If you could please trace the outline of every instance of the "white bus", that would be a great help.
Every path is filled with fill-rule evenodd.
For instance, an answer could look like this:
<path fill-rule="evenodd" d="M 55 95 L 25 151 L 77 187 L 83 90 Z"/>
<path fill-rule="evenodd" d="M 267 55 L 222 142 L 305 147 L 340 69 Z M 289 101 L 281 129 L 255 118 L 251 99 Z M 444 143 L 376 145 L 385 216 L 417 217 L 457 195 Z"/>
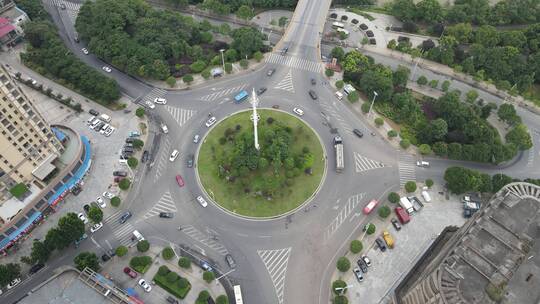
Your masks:
<path fill-rule="evenodd" d="M 233 286 L 236 304 L 243 304 L 242 294 L 240 285 L 235 285 Z"/>
<path fill-rule="evenodd" d="M 333 28 L 344 28 L 344 24 L 340 22 L 333 22 L 332 25 Z"/>

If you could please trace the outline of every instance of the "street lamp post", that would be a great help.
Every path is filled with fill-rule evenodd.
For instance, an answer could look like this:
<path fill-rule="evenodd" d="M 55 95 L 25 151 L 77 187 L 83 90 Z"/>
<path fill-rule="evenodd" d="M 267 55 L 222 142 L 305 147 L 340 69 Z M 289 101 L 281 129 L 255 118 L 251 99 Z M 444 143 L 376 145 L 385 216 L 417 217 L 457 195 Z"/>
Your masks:
<path fill-rule="evenodd" d="M 372 106 L 373 108 L 374 102 L 375 100 L 378 95 L 379 94 L 375 91 L 373 91 L 374 95 L 374 96 L 371 103 L 368 113 L 368 116 L 371 116 Z"/>
<path fill-rule="evenodd" d="M 260 148 L 258 140 L 258 124 L 259 116 L 256 108 L 258 104 L 258 99 L 254 87 L 252 90 L 252 101 L 251 99 L 253 112 L 252 114 L 252 118 L 254 129 L 254 143 L 256 150 L 259 150 Z"/>
<path fill-rule="evenodd" d="M 222 64 L 224 72 L 225 70 L 224 55 L 224 53 L 225 49 L 220 49 L 222 60 Z"/>
<path fill-rule="evenodd" d="M 349 288 L 353 287 L 353 285 L 348 285 L 344 287 L 339 287 L 335 288 L 335 291 L 339 291 L 339 294 L 342 295 L 343 295 L 345 291 Z"/>

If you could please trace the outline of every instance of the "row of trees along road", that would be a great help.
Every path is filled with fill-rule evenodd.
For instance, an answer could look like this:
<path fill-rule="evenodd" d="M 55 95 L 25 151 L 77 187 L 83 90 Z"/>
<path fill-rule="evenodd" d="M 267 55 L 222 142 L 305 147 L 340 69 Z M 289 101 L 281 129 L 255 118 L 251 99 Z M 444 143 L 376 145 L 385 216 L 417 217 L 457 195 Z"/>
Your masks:
<path fill-rule="evenodd" d="M 455 159 L 499 163 L 513 158 L 519 149 L 524 150 L 531 148 L 531 137 L 524 125 L 516 125 L 506 137 L 507 143 L 503 144 L 499 134 L 486 120 L 493 109 L 493 104 L 485 104 L 481 107 L 479 103 L 461 101 L 461 92 L 457 91 L 448 92 L 438 99 L 427 98 L 417 99 L 406 86 L 410 71 L 404 67 L 399 67 L 394 71 L 384 65 L 376 64 L 373 59 L 356 51 L 352 51 L 342 56 L 340 63 L 344 71 L 344 79 L 359 88 L 370 100 L 374 97 L 373 92 L 378 92 L 374 108 L 383 115 L 401 124 L 401 137 L 420 147 L 421 152 L 428 154 L 432 152 L 440 156 Z M 339 50 L 331 52 L 339 55 Z"/>
<path fill-rule="evenodd" d="M 265 36 L 256 29 L 248 27 L 236 29 L 231 32 L 229 27 L 214 27 L 207 21 L 197 22 L 190 16 L 185 16 L 169 10 L 156 10 L 143 0 L 99 0 L 94 2 L 89 0 L 83 4 L 76 22 L 76 29 L 82 39 L 88 42 L 88 47 L 90 51 L 100 58 L 131 75 L 155 79 L 165 80 L 170 76 L 180 77 L 193 73 L 199 73 L 213 65 L 221 66 L 221 58 L 220 49 L 226 49 L 225 58 L 226 62 L 233 62 L 243 58 L 251 58 L 257 52 L 267 50 L 263 43 Z M 225 42 L 215 41 L 213 32 L 220 31 L 222 35 L 231 35 L 233 42 L 229 47 Z"/>
<path fill-rule="evenodd" d="M 25 37 L 29 43 L 27 50 L 21 54 L 21 61 L 25 64 L 39 73 L 53 79 L 69 88 L 74 90 L 91 99 L 103 104 L 108 104 L 117 100 L 121 96 L 117 83 L 110 78 L 103 75 L 80 60 L 66 47 L 58 35 L 56 27 L 52 24 L 50 16 L 43 8 L 39 0 L 16 0 L 17 5 L 27 12 L 32 21 L 25 24 Z"/>

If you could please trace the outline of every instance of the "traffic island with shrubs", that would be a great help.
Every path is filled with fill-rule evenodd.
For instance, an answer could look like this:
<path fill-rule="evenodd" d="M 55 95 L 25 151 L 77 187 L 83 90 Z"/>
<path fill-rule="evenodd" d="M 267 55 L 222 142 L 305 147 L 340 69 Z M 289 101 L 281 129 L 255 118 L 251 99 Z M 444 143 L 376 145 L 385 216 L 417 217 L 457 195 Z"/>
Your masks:
<path fill-rule="evenodd" d="M 139 273 L 144 274 L 150 267 L 152 263 L 152 258 L 148 256 L 137 256 L 139 257 L 134 257 L 131 259 L 129 264 L 131 268 L 132 268 Z"/>
<path fill-rule="evenodd" d="M 159 286 L 171 294 L 181 299 L 184 299 L 190 290 L 191 286 L 190 282 L 176 273 L 170 270 L 167 266 L 163 265 L 159 269 L 155 276 L 154 275 L 153 281 Z"/>

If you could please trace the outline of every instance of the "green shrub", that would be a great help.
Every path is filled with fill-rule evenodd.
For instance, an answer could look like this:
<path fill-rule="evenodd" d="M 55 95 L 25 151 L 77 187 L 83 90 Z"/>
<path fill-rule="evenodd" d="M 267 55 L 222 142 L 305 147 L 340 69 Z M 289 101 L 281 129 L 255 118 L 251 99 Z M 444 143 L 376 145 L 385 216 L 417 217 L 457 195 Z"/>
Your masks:
<path fill-rule="evenodd" d="M 345 272 L 349 270 L 350 268 L 351 264 L 348 258 L 343 256 L 339 258 L 336 265 L 338 270 L 342 272 Z"/>
<path fill-rule="evenodd" d="M 215 302 L 217 303 L 215 304 L 229 304 L 229 303 L 228 299 L 226 295 L 221 295 L 217 297 Z"/>
<path fill-rule="evenodd" d="M 209 79 L 211 75 L 211 70 L 207 68 L 208 69 L 206 69 L 201 72 L 201 76 L 205 79 Z"/>
<path fill-rule="evenodd" d="M 170 272 L 169 268 L 165 265 L 161 265 L 163 266 L 160 266 L 158 270 L 158 274 L 161 276 L 165 276 Z"/>
<path fill-rule="evenodd" d="M 10 188 L 9 192 L 15 197 L 18 198 L 20 198 L 29 190 L 27 186 L 23 183 L 20 183 L 14 186 L 15 187 Z"/>
<path fill-rule="evenodd" d="M 433 186 L 434 182 L 432 179 L 427 179 L 425 182 L 426 186 L 429 188 L 431 188 Z"/>
<path fill-rule="evenodd" d="M 386 218 L 390 215 L 391 211 L 391 209 L 387 206 L 386 205 L 381 207 L 378 210 L 378 215 L 382 218 Z"/>
<path fill-rule="evenodd" d="M 388 196 L 388 199 L 390 202 L 395 204 L 399 202 L 400 198 L 399 194 L 395 192 L 390 192 Z"/>
<path fill-rule="evenodd" d="M 229 74 L 232 72 L 233 68 L 232 64 L 227 62 L 226 64 L 225 62 L 225 71 L 228 75 Z"/>
<path fill-rule="evenodd" d="M 366 231 L 368 235 L 373 235 L 371 234 L 375 233 L 376 229 L 376 226 L 375 225 L 370 223 L 368 226 L 367 231 Z"/>
<path fill-rule="evenodd" d="M 178 265 L 183 268 L 186 269 L 190 268 L 191 266 L 191 260 L 189 258 L 185 257 L 181 257 L 178 262 Z"/>
<path fill-rule="evenodd" d="M 376 117 L 374 121 L 377 127 L 379 127 L 383 125 L 384 124 L 384 120 L 380 117 Z"/>
<path fill-rule="evenodd" d="M 136 271 L 140 273 L 145 273 L 151 265 L 152 261 L 151 257 L 147 256 L 139 256 L 137 257 L 133 257 L 130 261 L 130 267 L 134 269 Z"/>
<path fill-rule="evenodd" d="M 423 155 L 427 155 L 432 153 L 431 147 L 427 144 L 421 144 L 419 147 L 419 152 Z"/>
<path fill-rule="evenodd" d="M 121 199 L 119 197 L 115 196 L 112 198 L 111 198 L 110 202 L 112 206 L 117 207 L 120 205 L 121 201 Z"/>
<path fill-rule="evenodd" d="M 364 102 L 361 106 L 361 108 L 362 112 L 366 114 L 368 113 L 370 108 L 370 104 L 366 102 Z"/>
<path fill-rule="evenodd" d="M 149 250 L 150 246 L 149 242 L 146 240 L 142 240 L 137 243 L 137 250 L 142 253 L 143 253 Z"/>
<path fill-rule="evenodd" d="M 129 179 L 130 178 L 125 178 L 121 180 L 118 185 L 121 190 L 125 190 L 129 189 L 131 183 Z"/>
<path fill-rule="evenodd" d="M 204 279 L 207 283 L 211 283 L 215 278 L 215 274 L 211 271 L 206 271 L 204 272 L 203 273 L 203 281 Z"/>
<path fill-rule="evenodd" d="M 168 272 L 165 276 L 165 279 L 170 283 L 174 283 L 175 281 L 179 279 L 178 273 L 177 275 L 176 273 L 171 271 L 172 272 Z"/>
<path fill-rule="evenodd" d="M 340 288 L 345 288 L 347 285 L 348 284 L 344 281 L 339 279 L 333 282 L 332 283 L 332 291 L 337 295 L 342 293 L 342 291 L 341 289 L 337 290 L 335 289 Z M 345 290 L 346 292 L 346 289 Z"/>
<path fill-rule="evenodd" d="M 405 190 L 409 193 L 415 192 L 417 188 L 417 186 L 415 182 L 413 181 L 409 181 L 405 183 Z"/>
<path fill-rule="evenodd" d="M 163 249 L 162 253 L 162 257 L 166 260 L 171 260 L 174 256 L 175 255 L 173 249 L 171 247 L 167 247 Z"/>
<path fill-rule="evenodd" d="M 410 140 L 406 139 L 402 139 L 400 142 L 400 146 L 404 149 L 407 149 L 410 145 L 410 143 L 411 145 Z"/>
<path fill-rule="evenodd" d="M 387 135 L 389 138 L 393 138 L 397 136 L 397 132 L 394 130 L 389 130 L 387 133 Z"/>
<path fill-rule="evenodd" d="M 194 79 L 192 75 L 188 74 L 187 74 L 185 75 L 184 75 L 182 79 L 184 83 L 185 83 L 189 85 Z"/>
<path fill-rule="evenodd" d="M 135 168 L 138 164 L 138 160 L 134 157 L 129 157 L 127 161 L 129 167 L 131 168 Z"/>
<path fill-rule="evenodd" d="M 201 60 L 198 60 L 196 61 L 190 65 L 190 70 L 194 73 L 199 73 L 205 69 L 206 68 L 206 64 L 205 62 Z"/>
<path fill-rule="evenodd" d="M 326 69 L 325 71 L 325 75 L 328 77 L 332 77 L 334 74 L 334 70 L 330 69 Z"/>
<path fill-rule="evenodd" d="M 337 89 L 341 90 L 344 86 L 344 82 L 343 80 L 339 80 L 335 82 L 335 87 L 336 85 Z"/>
<path fill-rule="evenodd" d="M 357 254 L 358 253 L 363 249 L 363 245 L 361 241 L 359 240 L 352 240 L 350 244 L 350 250 L 353 254 Z"/>
<path fill-rule="evenodd" d="M 346 296 L 342 295 L 339 295 L 334 298 L 333 304 L 348 304 L 348 298 Z"/>
<path fill-rule="evenodd" d="M 181 277 L 175 272 L 169 272 L 165 275 L 161 275 L 159 272 L 154 276 L 153 280 L 156 284 L 165 290 L 169 293 L 181 299 L 184 299 L 190 290 L 191 286 L 189 282 L 185 278 Z"/>
<path fill-rule="evenodd" d="M 143 141 L 139 139 L 135 139 L 134 138 L 133 143 L 132 142 L 134 148 L 139 149 L 143 147 L 144 145 L 144 141 Z"/>
<path fill-rule="evenodd" d="M 420 76 L 417 80 L 417 84 L 421 86 L 425 85 L 429 82 L 428 81 L 426 77 L 422 75 L 423 76 Z"/>
<path fill-rule="evenodd" d="M 166 82 L 171 88 L 175 86 L 176 84 L 176 78 L 172 76 L 169 76 L 166 80 Z"/>
<path fill-rule="evenodd" d="M 118 257 L 122 257 L 126 255 L 128 251 L 127 247 L 123 246 L 120 246 L 116 248 L 115 252 Z"/>
<path fill-rule="evenodd" d="M 354 92 L 349 93 L 347 96 L 348 101 L 352 103 L 354 103 L 358 101 L 359 99 L 359 95 L 357 91 L 352 91 Z"/>
<path fill-rule="evenodd" d="M 258 51 L 253 54 L 253 58 L 258 62 L 262 62 L 261 61 L 264 57 L 262 53 L 259 51 Z"/>
<path fill-rule="evenodd" d="M 436 89 L 438 85 L 438 80 L 434 80 L 436 79 L 432 80 L 429 82 L 429 86 L 432 88 Z"/>
<path fill-rule="evenodd" d="M 243 69 L 247 69 L 249 65 L 249 61 L 246 59 L 241 59 L 240 61 L 240 65 Z"/>
<path fill-rule="evenodd" d="M 206 304 L 208 300 L 209 297 L 210 299 L 210 295 L 208 291 L 206 290 L 204 290 L 200 292 L 196 300 L 196 304 Z"/>
<path fill-rule="evenodd" d="M 142 107 L 138 107 L 140 108 L 137 108 L 135 113 L 137 117 L 141 118 L 142 117 L 143 117 L 145 113 L 145 109 Z"/>

